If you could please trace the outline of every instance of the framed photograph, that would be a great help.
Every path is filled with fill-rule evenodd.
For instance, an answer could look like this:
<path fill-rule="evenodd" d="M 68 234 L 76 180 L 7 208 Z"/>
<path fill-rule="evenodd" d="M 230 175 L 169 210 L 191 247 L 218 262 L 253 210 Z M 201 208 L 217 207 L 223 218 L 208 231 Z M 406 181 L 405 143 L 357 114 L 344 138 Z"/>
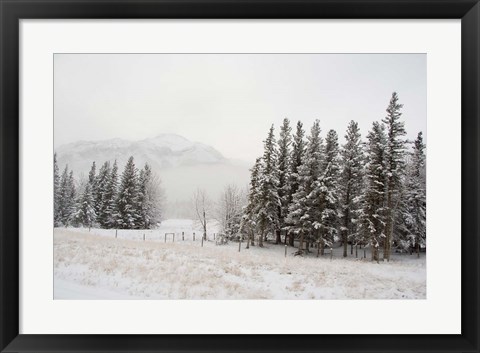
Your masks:
<path fill-rule="evenodd" d="M 2 0 L 1 5 L 1 230 L 0 351 L 5 352 L 221 351 L 404 352 L 478 352 L 479 284 L 478 200 L 479 104 L 479 3 L 470 0 L 378 1 L 192 1 L 17 1 Z"/>

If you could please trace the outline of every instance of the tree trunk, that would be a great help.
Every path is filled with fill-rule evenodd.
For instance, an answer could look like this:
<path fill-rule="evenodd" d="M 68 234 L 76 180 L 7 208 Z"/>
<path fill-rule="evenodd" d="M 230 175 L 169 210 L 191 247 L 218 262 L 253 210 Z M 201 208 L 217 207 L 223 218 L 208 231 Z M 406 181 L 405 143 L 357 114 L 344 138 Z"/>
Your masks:
<path fill-rule="evenodd" d="M 300 234 L 299 245 L 298 250 L 299 248 L 299 254 L 303 254 L 303 237 L 304 239 L 303 231 L 301 231 Z"/>
<path fill-rule="evenodd" d="M 420 251 L 419 247 L 420 249 L 419 243 L 417 240 L 416 248 L 417 254 L 417 258 L 421 257 L 420 256 L 420 252 L 419 249 Z"/>
<path fill-rule="evenodd" d="M 259 247 L 263 247 L 264 231 L 262 230 L 260 235 L 259 238 L 258 245 Z"/>
<path fill-rule="evenodd" d="M 289 235 L 288 242 L 289 240 L 289 245 L 293 247 L 294 247 L 294 235 L 295 234 L 291 233 Z"/>
<path fill-rule="evenodd" d="M 351 255 L 353 255 L 353 241 L 352 239 L 351 246 Z"/>
<path fill-rule="evenodd" d="M 347 235 L 347 230 L 345 230 L 343 234 L 344 234 L 343 237 L 343 257 L 347 257 L 348 246 Z"/>
<path fill-rule="evenodd" d="M 323 257 L 324 253 L 324 245 L 323 241 L 320 241 L 320 253 Z"/>
<path fill-rule="evenodd" d="M 276 244 L 281 244 L 281 230 L 279 229 L 277 230 L 276 231 Z"/>
<path fill-rule="evenodd" d="M 207 238 L 206 239 L 207 231 L 207 223 L 205 209 L 203 212 L 203 220 L 204 218 L 203 227 L 203 231 L 204 229 L 203 235 L 203 239 L 206 240 Z"/>
<path fill-rule="evenodd" d="M 378 251 L 378 247 L 372 246 L 372 262 L 375 261 L 379 261 Z"/>

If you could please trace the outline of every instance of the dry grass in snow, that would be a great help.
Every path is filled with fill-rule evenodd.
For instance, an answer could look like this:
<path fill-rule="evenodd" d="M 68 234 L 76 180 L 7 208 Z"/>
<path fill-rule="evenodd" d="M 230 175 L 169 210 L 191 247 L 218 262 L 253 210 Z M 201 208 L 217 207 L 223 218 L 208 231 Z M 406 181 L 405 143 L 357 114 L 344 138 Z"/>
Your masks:
<path fill-rule="evenodd" d="M 102 230 L 98 230 L 56 229 L 54 235 L 54 279 L 56 299 L 426 299 L 426 278 L 425 257 L 418 259 L 414 256 L 405 255 L 403 259 L 378 264 L 354 258 L 346 259 L 335 257 L 331 261 L 329 256 L 320 258 L 314 256 L 303 258 L 293 256 L 294 248 L 288 247 L 288 255 L 285 259 L 283 246 L 267 244 L 265 248 L 252 247 L 238 252 L 238 243 L 218 246 L 212 241 L 205 242 L 204 247 L 200 247 L 199 234 L 196 242 L 189 240 L 164 243 L 161 233 L 144 242 L 141 230 L 133 239 L 114 238 Z"/>

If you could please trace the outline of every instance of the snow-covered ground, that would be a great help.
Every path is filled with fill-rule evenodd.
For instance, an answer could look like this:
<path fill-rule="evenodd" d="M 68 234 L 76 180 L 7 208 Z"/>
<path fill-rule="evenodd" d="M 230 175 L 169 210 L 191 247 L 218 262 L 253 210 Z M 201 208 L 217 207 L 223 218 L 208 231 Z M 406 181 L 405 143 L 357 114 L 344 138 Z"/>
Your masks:
<path fill-rule="evenodd" d="M 209 239 L 201 247 L 201 231 L 189 220 L 168 220 L 163 222 L 161 228 L 153 231 L 119 230 L 115 239 L 115 230 L 91 229 L 54 229 L 54 299 L 426 299 L 426 262 L 424 253 L 419 259 L 414 255 L 394 255 L 390 262 L 373 263 L 367 259 L 349 257 L 345 259 L 341 257 L 342 248 L 334 249 L 333 258 L 329 253 L 320 258 L 316 258 L 316 249 L 307 257 L 294 257 L 295 248 L 287 247 L 287 258 L 284 245 L 265 244 L 265 248 L 253 247 L 247 250 L 242 242 L 240 253 L 238 243 L 232 242 L 226 245 L 215 245 L 212 234 L 217 231 L 215 226 L 209 229 Z M 167 243 L 164 233 L 176 233 L 174 242 L 172 234 L 167 235 Z M 359 257 L 364 254 L 359 249 Z M 195 230 L 196 240 L 192 239 Z"/>

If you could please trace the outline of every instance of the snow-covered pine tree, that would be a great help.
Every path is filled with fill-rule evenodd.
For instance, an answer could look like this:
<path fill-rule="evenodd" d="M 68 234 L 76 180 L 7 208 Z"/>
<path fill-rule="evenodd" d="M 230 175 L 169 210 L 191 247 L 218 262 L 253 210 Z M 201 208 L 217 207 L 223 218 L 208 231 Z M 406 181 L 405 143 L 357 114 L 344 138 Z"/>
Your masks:
<path fill-rule="evenodd" d="M 60 184 L 61 180 L 60 179 L 59 170 L 57 162 L 57 156 L 55 152 L 54 157 L 54 227 L 58 227 L 60 224 L 60 199 L 61 195 L 60 188 Z"/>
<path fill-rule="evenodd" d="M 388 115 L 381 121 L 386 125 L 387 135 L 387 141 L 385 153 L 385 164 L 387 180 L 386 187 L 386 218 L 384 251 L 383 258 L 388 260 L 390 259 L 391 245 L 393 239 L 394 229 L 394 222 L 399 202 L 399 196 L 402 185 L 402 180 L 405 168 L 405 151 L 406 141 L 402 138 L 406 133 L 404 126 L 404 122 L 400 121 L 402 113 L 400 111 L 403 105 L 398 103 L 398 96 L 396 92 L 393 92 L 390 102 L 386 110 Z"/>
<path fill-rule="evenodd" d="M 138 173 L 137 187 L 136 194 L 136 218 L 135 222 L 136 226 L 135 228 L 140 229 L 146 229 L 145 224 L 147 215 L 146 202 L 146 189 L 147 177 L 145 174 L 145 169 L 141 168 Z"/>
<path fill-rule="evenodd" d="M 116 202 L 117 210 L 117 226 L 121 229 L 134 229 L 136 226 L 136 220 L 139 218 L 137 212 L 137 197 L 136 193 L 138 189 L 137 185 L 138 179 L 137 170 L 136 170 L 133 156 L 130 156 L 123 172 Z"/>
<path fill-rule="evenodd" d="M 322 162 L 323 142 L 320 136 L 320 125 L 317 119 L 312 126 L 310 134 L 307 138 L 308 142 L 306 148 L 301 164 L 298 171 L 298 180 L 299 184 L 297 190 L 293 196 L 293 200 L 290 206 L 288 220 L 289 224 L 291 224 L 290 229 L 294 234 L 298 235 L 300 240 L 298 254 L 303 254 L 303 249 L 304 239 L 311 241 L 313 234 L 313 225 L 315 213 L 319 214 L 317 209 L 318 204 L 313 197 L 309 197 L 314 188 L 315 184 L 319 177 L 321 170 Z"/>
<path fill-rule="evenodd" d="M 80 224 L 85 227 L 91 228 L 96 220 L 96 216 L 94 204 L 94 198 L 92 194 L 92 187 L 89 181 L 85 186 L 85 188 L 77 203 L 77 207 L 76 211 L 72 215 L 72 221 L 77 224 Z"/>
<path fill-rule="evenodd" d="M 137 214 L 138 218 L 137 223 L 137 227 L 140 229 L 149 229 L 156 223 L 155 220 L 154 208 L 156 207 L 156 203 L 154 197 L 152 185 L 152 171 L 150 166 L 145 162 L 144 168 L 140 170 L 138 181 L 137 201 L 138 209 Z"/>
<path fill-rule="evenodd" d="M 65 204 L 66 216 L 66 225 L 70 225 L 72 221 L 72 215 L 73 217 L 75 210 L 76 212 L 76 202 L 75 202 L 77 195 L 74 176 L 72 171 L 70 171 L 69 174 L 67 181 L 66 190 L 66 200 Z"/>
<path fill-rule="evenodd" d="M 294 246 L 294 239 L 295 233 L 292 227 L 294 225 L 287 220 L 289 219 L 288 214 L 292 206 L 294 195 L 298 190 L 299 184 L 299 169 L 302 164 L 305 151 L 306 145 L 304 138 L 305 137 L 305 133 L 302 122 L 298 120 L 296 128 L 296 132 L 293 138 L 292 146 L 292 150 L 290 162 L 289 184 L 287 199 L 287 211 L 288 209 L 287 218 L 285 221 L 286 225 L 289 243 L 290 246 Z"/>
<path fill-rule="evenodd" d="M 255 211 L 258 203 L 259 191 L 259 179 L 261 174 L 262 166 L 262 158 L 258 157 L 254 165 L 250 170 L 251 173 L 250 182 L 248 193 L 247 204 L 243 211 L 242 221 L 240 227 L 242 232 L 246 232 L 248 236 L 247 237 L 247 248 L 249 248 L 250 242 L 253 247 L 255 244 L 255 234 L 257 230 L 257 215 Z"/>
<path fill-rule="evenodd" d="M 343 245 L 343 256 L 347 257 L 347 246 L 349 240 L 352 243 L 351 254 L 353 254 L 353 244 L 357 243 L 356 237 L 358 229 L 357 225 L 358 215 L 360 208 L 360 198 L 362 191 L 362 187 L 364 159 L 360 130 L 357 122 L 353 121 L 349 123 L 345 137 L 345 143 L 342 147 L 341 152 L 341 173 L 340 178 L 339 191 L 341 214 L 341 227 L 340 227 Z"/>
<path fill-rule="evenodd" d="M 315 182 L 314 189 L 308 197 L 312 198 L 312 202 L 317 204 L 312 214 L 315 214 L 315 220 L 312 225 L 314 229 L 318 231 L 319 250 L 323 254 L 324 247 L 331 247 L 337 234 L 338 224 L 338 183 L 340 167 L 339 151 L 338 136 L 335 130 L 330 130 L 327 135 L 325 142 L 325 154 L 321 173 Z"/>
<path fill-rule="evenodd" d="M 149 175 L 147 179 L 146 186 L 146 191 L 147 199 L 146 203 L 147 207 L 147 215 L 148 220 L 146 224 L 149 229 L 156 226 L 161 222 L 162 216 L 162 209 L 164 198 L 164 193 L 161 185 L 161 181 L 159 177 L 152 171 L 150 166 L 148 164 L 148 172 L 145 173 Z"/>
<path fill-rule="evenodd" d="M 363 192 L 361 196 L 361 205 L 362 207 L 359 219 L 360 234 L 361 240 L 364 246 L 370 246 L 372 250 L 372 261 L 379 261 L 379 247 L 385 237 L 384 231 L 385 227 L 385 202 L 386 180 L 385 155 L 386 143 L 385 129 L 383 125 L 378 122 L 374 122 L 367 136 L 367 141 L 365 153 L 366 157 Z"/>
<path fill-rule="evenodd" d="M 58 221 L 60 225 L 67 226 L 68 224 L 68 220 L 69 216 L 68 209 L 69 196 L 68 187 L 68 182 L 69 176 L 68 165 L 66 165 L 62 173 L 60 180 L 59 192 L 58 201 Z"/>
<path fill-rule="evenodd" d="M 406 183 L 404 217 L 411 247 L 415 247 L 418 257 L 420 246 L 425 246 L 426 240 L 426 189 L 425 166 L 425 156 L 424 151 L 425 147 L 423 140 L 422 132 L 419 132 L 415 141 L 411 155 L 410 165 L 408 169 L 407 181 Z"/>
<path fill-rule="evenodd" d="M 110 176 L 110 163 L 107 161 L 102 165 L 96 178 L 96 182 L 97 190 L 94 201 L 94 205 L 95 209 L 97 223 L 103 228 L 107 228 L 107 223 L 108 219 L 106 211 L 107 211 L 107 204 L 105 196 L 106 191 Z"/>
<path fill-rule="evenodd" d="M 276 169 L 277 163 L 277 153 L 275 144 L 274 129 L 273 124 L 270 129 L 267 137 L 264 143 L 263 166 L 259 181 L 259 195 L 256 210 L 260 235 L 258 244 L 262 248 L 264 239 L 268 233 L 268 230 L 274 232 L 278 227 L 278 208 L 280 205 L 280 201 L 278 193 L 278 173 Z"/>
<path fill-rule="evenodd" d="M 94 161 L 93 161 L 90 171 L 89 170 L 88 183 L 90 184 L 91 188 L 91 192 L 94 202 L 96 202 L 97 198 L 97 192 L 98 188 L 97 183 L 96 166 L 96 162 Z"/>
<path fill-rule="evenodd" d="M 280 205 L 278 209 L 279 228 L 276 231 L 276 244 L 281 243 L 281 231 L 285 229 L 286 224 L 285 220 L 288 214 L 290 186 L 290 171 L 291 166 L 290 159 L 290 146 L 292 142 L 290 122 L 286 117 L 280 129 L 280 136 L 278 142 L 278 157 L 277 161 L 278 181 L 278 195 L 280 199 Z"/>
<path fill-rule="evenodd" d="M 117 220 L 118 218 L 117 202 L 118 180 L 118 172 L 117 161 L 115 160 L 110 172 L 105 186 L 105 190 L 103 194 L 103 199 L 102 201 L 105 208 L 104 212 L 105 222 L 103 226 L 107 228 L 114 228 L 118 226 Z"/>

